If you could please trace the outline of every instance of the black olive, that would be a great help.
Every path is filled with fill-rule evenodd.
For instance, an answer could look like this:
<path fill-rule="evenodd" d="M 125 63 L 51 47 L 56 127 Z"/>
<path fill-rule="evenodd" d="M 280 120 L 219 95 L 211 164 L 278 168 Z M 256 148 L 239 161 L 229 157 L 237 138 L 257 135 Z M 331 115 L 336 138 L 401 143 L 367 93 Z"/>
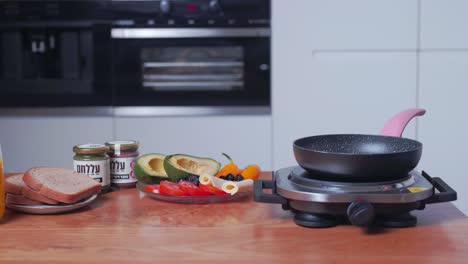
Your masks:
<path fill-rule="evenodd" d="M 199 184 L 199 177 L 196 175 L 192 174 L 191 173 L 188 177 L 184 178 L 184 180 L 189 181 L 193 183 L 198 186 Z"/>
<path fill-rule="evenodd" d="M 239 173 L 236 177 L 236 181 L 240 181 L 244 180 L 243 176 L 240 174 Z"/>
<path fill-rule="evenodd" d="M 232 181 L 235 179 L 234 175 L 230 173 L 230 174 L 227 175 L 227 180 Z"/>

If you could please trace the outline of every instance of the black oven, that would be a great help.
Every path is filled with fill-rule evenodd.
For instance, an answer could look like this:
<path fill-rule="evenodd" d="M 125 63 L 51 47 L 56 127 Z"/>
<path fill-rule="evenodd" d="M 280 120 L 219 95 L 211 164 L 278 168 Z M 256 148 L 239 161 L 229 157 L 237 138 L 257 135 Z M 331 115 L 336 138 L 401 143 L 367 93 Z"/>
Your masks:
<path fill-rule="evenodd" d="M 111 55 L 110 27 L 105 23 L 98 23 L 96 17 L 100 11 L 106 9 L 109 5 L 104 2 L 65 2 L 61 4 L 57 1 L 2 1 L 0 5 L 0 107 L 37 107 L 108 106 L 112 105 L 111 71 L 111 66 L 109 62 Z"/>
<path fill-rule="evenodd" d="M 115 104 L 119 106 L 147 105 L 170 106 L 268 106 L 270 102 L 270 51 L 269 30 L 265 28 L 199 28 L 143 29 L 119 28 L 112 30 L 113 42 L 113 79 L 115 91 Z"/>
<path fill-rule="evenodd" d="M 42 1 L 0 1 L 0 113 L 19 112 L 18 108 L 32 109 L 37 113 L 38 109 L 65 107 L 95 107 L 106 108 L 102 113 L 121 115 L 144 113 L 148 114 L 161 113 L 161 108 L 170 109 L 185 107 L 191 114 L 196 107 L 201 109 L 230 108 L 242 113 L 239 109 L 259 109 L 263 113 L 270 112 L 270 0 L 150 0 L 128 1 L 112 0 L 66 1 L 46 0 Z"/>

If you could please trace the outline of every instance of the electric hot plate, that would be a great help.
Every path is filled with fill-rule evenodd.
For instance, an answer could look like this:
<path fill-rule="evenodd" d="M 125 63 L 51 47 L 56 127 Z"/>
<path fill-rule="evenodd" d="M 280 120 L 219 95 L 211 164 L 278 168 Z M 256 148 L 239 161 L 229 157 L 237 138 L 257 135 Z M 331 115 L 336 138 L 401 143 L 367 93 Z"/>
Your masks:
<path fill-rule="evenodd" d="M 413 210 L 423 210 L 426 204 L 447 202 L 456 200 L 457 196 L 456 192 L 441 179 L 430 177 L 425 171 L 419 172 L 414 170 L 396 179 L 385 181 L 359 182 L 345 181 L 336 181 L 313 175 L 298 166 L 278 170 L 274 172 L 272 180 L 257 180 L 254 185 L 254 199 L 258 202 L 282 204 L 284 210 L 291 210 L 294 214 L 294 220 L 296 224 L 306 227 L 331 227 L 340 224 L 352 224 L 358 226 L 408 227 L 417 225 L 417 218 L 409 213 Z M 272 189 L 272 194 L 265 193 L 262 189 Z"/>

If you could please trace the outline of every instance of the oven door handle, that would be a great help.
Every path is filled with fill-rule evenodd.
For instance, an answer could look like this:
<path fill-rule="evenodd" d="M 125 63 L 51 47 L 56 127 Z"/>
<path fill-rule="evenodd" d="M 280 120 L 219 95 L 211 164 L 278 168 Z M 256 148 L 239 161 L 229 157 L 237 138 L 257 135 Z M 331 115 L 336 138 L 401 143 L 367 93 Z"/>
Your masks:
<path fill-rule="evenodd" d="M 457 192 L 453 189 L 445 182 L 440 178 L 438 177 L 430 177 L 427 173 L 423 171 L 422 175 L 432 183 L 434 187 L 434 189 L 439 191 L 439 193 L 435 193 L 429 198 L 424 202 L 427 204 L 440 203 L 453 201 L 457 200 Z"/>
<path fill-rule="evenodd" d="M 111 37 L 114 39 L 148 39 L 181 38 L 225 38 L 248 37 L 270 37 L 270 29 L 268 28 L 258 27 L 260 28 L 111 28 Z"/>

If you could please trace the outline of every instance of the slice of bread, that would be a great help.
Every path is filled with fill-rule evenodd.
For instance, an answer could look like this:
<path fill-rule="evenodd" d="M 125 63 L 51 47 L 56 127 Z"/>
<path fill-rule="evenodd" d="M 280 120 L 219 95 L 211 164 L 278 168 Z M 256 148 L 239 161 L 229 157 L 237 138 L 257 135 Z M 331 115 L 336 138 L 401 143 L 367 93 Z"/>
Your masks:
<path fill-rule="evenodd" d="M 34 200 L 48 204 L 58 204 L 59 202 L 53 199 L 49 198 L 44 195 L 37 192 L 27 186 L 23 180 L 23 174 L 13 174 L 5 179 L 5 192 L 8 193 L 19 195 L 21 195 L 32 200 Z"/>
<path fill-rule="evenodd" d="M 13 174 L 11 175 L 6 177 L 4 183 L 5 192 L 8 193 L 16 194 L 17 195 L 21 195 L 22 193 L 22 189 L 26 187 L 26 186 L 22 179 L 23 175 L 24 174 Z"/>
<path fill-rule="evenodd" d="M 59 201 L 52 199 L 28 187 L 25 187 L 22 192 L 22 195 L 27 198 L 38 201 L 48 204 L 53 205 L 59 204 Z"/>
<path fill-rule="evenodd" d="M 27 186 L 43 195 L 55 200 L 65 203 L 73 203 L 88 197 L 101 191 L 101 184 L 86 175 L 77 173 L 70 169 L 53 167 L 33 167 L 24 174 L 23 179 Z"/>
<path fill-rule="evenodd" d="M 6 196 L 6 201 L 5 199 L 6 204 L 10 204 L 27 205 L 42 205 L 43 203 L 39 201 L 33 200 L 32 200 L 21 195 L 9 193 L 7 193 Z"/>

